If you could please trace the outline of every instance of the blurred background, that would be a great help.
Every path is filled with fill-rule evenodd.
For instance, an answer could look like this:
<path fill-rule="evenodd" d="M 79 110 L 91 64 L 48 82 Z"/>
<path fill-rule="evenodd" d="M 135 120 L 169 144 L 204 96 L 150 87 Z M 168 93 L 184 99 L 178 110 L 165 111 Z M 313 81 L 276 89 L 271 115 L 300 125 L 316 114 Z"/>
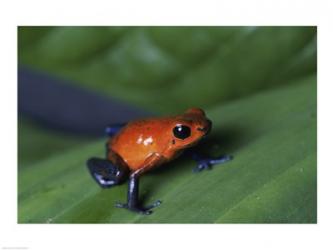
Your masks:
<path fill-rule="evenodd" d="M 270 88 L 274 88 L 286 84 L 293 84 L 296 80 L 316 74 L 316 27 L 311 27 L 18 27 L 18 53 L 19 57 L 18 84 L 18 132 L 19 166 L 28 167 L 41 160 L 90 142 L 104 136 L 104 127 L 108 124 L 123 122 L 136 118 L 155 115 L 179 113 L 192 106 L 201 107 L 205 109 Z"/>

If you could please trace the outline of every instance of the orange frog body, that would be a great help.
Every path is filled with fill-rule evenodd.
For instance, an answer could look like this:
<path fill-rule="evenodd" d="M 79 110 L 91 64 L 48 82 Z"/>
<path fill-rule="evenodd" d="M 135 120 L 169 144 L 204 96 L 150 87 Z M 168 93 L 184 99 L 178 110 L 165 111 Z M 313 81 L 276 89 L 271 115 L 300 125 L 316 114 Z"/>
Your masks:
<path fill-rule="evenodd" d="M 160 118 L 155 118 L 130 122 L 123 128 L 116 135 L 110 139 L 108 144 L 109 152 L 108 158 L 113 161 L 114 152 L 121 157 L 131 171 L 136 171 L 140 169 L 144 171 L 162 164 L 175 158 L 185 149 L 195 144 L 210 131 L 211 123 L 205 116 L 204 111 L 197 109 L 190 109 L 185 114 L 172 117 Z M 174 130 L 182 130 L 180 129 L 187 130 L 188 135 L 186 134 L 182 137 L 178 137 L 174 134 Z"/>
<path fill-rule="evenodd" d="M 126 208 L 133 211 L 145 214 L 151 214 L 151 208 L 158 206 L 162 202 L 158 201 L 149 207 L 143 208 L 139 203 L 138 194 L 139 186 L 138 181 L 140 176 L 149 170 L 172 160 L 178 156 L 186 149 L 195 145 L 210 132 L 212 125 L 211 121 L 207 118 L 203 110 L 198 108 L 193 108 L 186 111 L 185 114 L 169 117 L 145 119 L 130 122 L 114 133 L 110 134 L 111 137 L 107 143 L 107 159 L 92 158 L 88 160 L 87 164 L 91 174 L 101 187 L 106 188 L 121 184 L 129 177 L 128 199 L 126 204 L 116 204 L 117 207 Z M 198 162 L 198 166 L 195 170 L 195 172 L 210 168 L 212 165 L 225 162 L 231 159 L 231 156 L 224 156 L 216 158 L 203 158 L 194 153 L 193 158 Z"/>

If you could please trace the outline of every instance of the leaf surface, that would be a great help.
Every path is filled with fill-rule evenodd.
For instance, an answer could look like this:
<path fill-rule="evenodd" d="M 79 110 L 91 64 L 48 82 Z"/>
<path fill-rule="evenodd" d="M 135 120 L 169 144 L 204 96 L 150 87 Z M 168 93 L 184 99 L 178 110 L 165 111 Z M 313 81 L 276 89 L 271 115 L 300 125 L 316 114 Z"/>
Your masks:
<path fill-rule="evenodd" d="M 160 198 L 163 203 L 149 216 L 138 215 L 125 210 L 113 207 L 116 201 L 125 201 L 127 186 L 123 185 L 109 189 L 100 189 L 90 177 L 84 162 L 91 156 L 104 156 L 104 141 L 98 141 L 90 145 L 77 148 L 69 152 L 43 161 L 19 172 L 19 208 L 18 223 L 264 223 L 316 223 L 317 186 L 316 179 L 316 76 L 311 76 L 300 81 L 224 104 L 218 105 L 206 111 L 213 123 L 213 130 L 207 141 L 201 145 L 202 151 L 211 155 L 230 154 L 234 155 L 234 160 L 225 164 L 215 166 L 213 170 L 195 174 L 190 171 L 195 165 L 193 161 L 182 157 L 143 176 L 140 185 L 140 194 L 146 205 Z"/>

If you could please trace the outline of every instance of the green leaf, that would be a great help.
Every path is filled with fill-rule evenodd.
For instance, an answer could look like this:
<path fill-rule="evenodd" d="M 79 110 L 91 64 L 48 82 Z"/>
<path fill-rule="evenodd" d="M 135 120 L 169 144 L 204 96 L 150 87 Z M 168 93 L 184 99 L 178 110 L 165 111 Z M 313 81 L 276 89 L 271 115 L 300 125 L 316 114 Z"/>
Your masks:
<path fill-rule="evenodd" d="M 202 145 L 202 150 L 213 155 L 226 153 L 234 155 L 234 160 L 225 164 L 215 166 L 213 170 L 195 174 L 190 171 L 195 165 L 193 161 L 182 157 L 143 176 L 140 185 L 140 194 L 146 205 L 158 199 L 162 200 L 160 207 L 155 208 L 153 214 L 149 216 L 137 215 L 126 210 L 113 207 L 116 201 L 125 201 L 127 186 L 123 185 L 109 189 L 100 189 L 89 175 L 84 162 L 91 156 L 104 156 L 104 140 L 43 161 L 19 172 L 18 223 L 225 223 L 316 223 L 317 218 L 316 149 L 316 77 L 312 76 L 291 84 L 222 105 L 207 110 L 208 115 L 213 121 L 213 130 L 209 140 Z"/>
<path fill-rule="evenodd" d="M 316 72 L 316 27 L 130 27 L 126 28 L 110 27 L 57 27 L 51 28 L 21 27 L 19 31 L 19 62 L 38 69 L 44 70 L 61 77 L 74 80 L 78 84 L 92 90 L 118 98 L 152 111 L 167 113 L 179 112 L 191 106 L 198 106 L 209 108 L 226 101 L 248 95 L 262 89 L 267 89 Z"/>
<path fill-rule="evenodd" d="M 93 140 L 91 138 L 84 136 L 79 136 L 70 134 L 66 134 L 61 132 L 50 129 L 46 129 L 32 121 L 26 118 L 20 117 L 18 123 L 18 167 L 25 167 L 52 156 L 57 155 L 57 153 L 62 153 L 69 149 L 73 147 L 80 146 Z"/>

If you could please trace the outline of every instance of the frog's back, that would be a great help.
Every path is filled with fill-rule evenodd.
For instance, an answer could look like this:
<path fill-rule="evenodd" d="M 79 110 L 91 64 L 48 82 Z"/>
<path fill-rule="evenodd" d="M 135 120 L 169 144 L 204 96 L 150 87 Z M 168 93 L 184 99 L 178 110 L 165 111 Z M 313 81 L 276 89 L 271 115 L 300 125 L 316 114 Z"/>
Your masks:
<path fill-rule="evenodd" d="M 114 137 L 110 139 L 109 144 L 109 149 L 118 154 L 126 163 L 130 169 L 134 170 L 140 168 L 143 164 L 146 159 L 153 153 L 157 153 L 162 154 L 170 142 L 170 137 L 168 129 L 170 127 L 170 123 L 169 119 L 165 118 L 159 119 L 154 119 L 140 120 L 134 121 L 129 123 L 117 133 Z"/>

